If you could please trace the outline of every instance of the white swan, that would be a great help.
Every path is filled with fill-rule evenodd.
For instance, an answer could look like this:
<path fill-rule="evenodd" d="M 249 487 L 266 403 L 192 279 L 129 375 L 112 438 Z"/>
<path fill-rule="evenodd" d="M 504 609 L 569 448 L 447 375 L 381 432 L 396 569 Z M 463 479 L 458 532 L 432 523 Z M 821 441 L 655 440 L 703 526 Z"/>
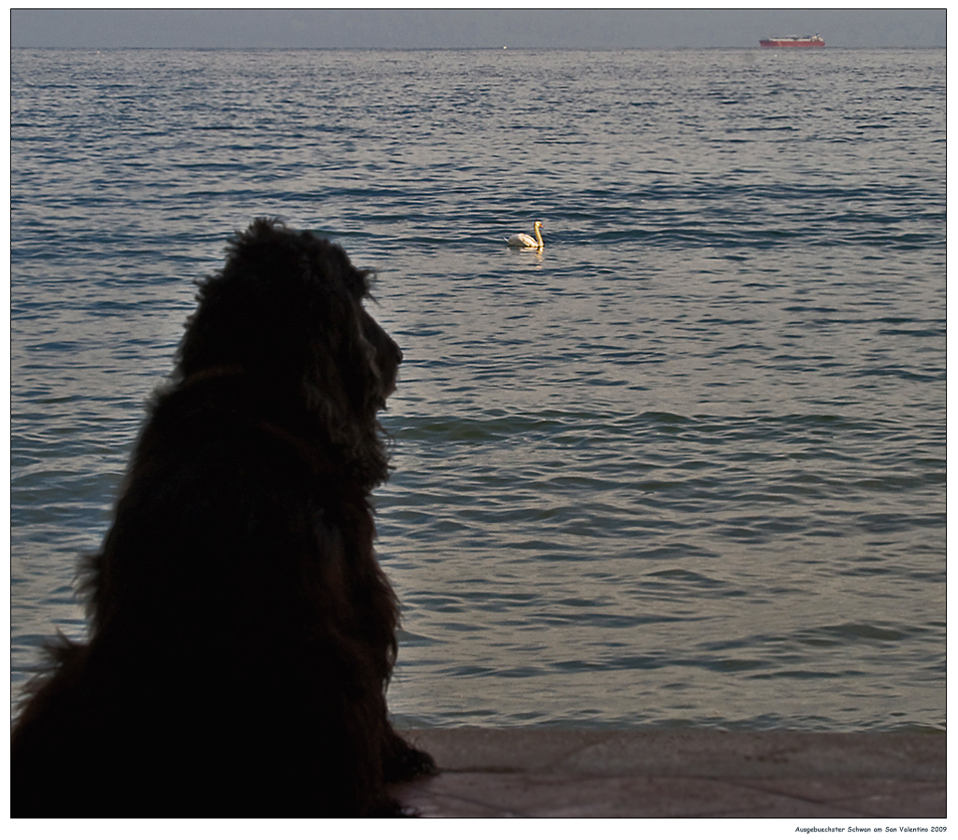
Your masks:
<path fill-rule="evenodd" d="M 507 241 L 508 247 L 521 248 L 533 248 L 537 250 L 543 250 L 544 244 L 540 230 L 542 226 L 542 221 L 535 221 L 534 226 L 535 239 L 524 233 L 513 234 Z"/>

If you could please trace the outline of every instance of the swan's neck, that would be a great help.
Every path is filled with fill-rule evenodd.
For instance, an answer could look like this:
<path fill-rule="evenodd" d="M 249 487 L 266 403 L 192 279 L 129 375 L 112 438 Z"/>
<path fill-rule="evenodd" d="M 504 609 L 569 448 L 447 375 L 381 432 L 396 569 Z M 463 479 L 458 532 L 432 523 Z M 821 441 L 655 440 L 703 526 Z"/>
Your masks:
<path fill-rule="evenodd" d="M 537 242 L 537 246 L 540 250 L 545 246 L 541 235 L 540 228 L 540 224 L 536 223 L 534 226 L 534 231 L 536 238 Z"/>

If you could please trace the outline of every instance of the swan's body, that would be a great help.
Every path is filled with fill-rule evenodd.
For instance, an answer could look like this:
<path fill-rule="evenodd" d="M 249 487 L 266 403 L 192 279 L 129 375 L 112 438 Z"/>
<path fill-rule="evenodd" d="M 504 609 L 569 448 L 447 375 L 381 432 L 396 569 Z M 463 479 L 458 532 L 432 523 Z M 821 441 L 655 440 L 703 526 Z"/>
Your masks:
<path fill-rule="evenodd" d="M 541 235 L 540 229 L 542 225 L 541 221 L 534 222 L 534 230 L 535 238 L 523 233 L 514 234 L 507 241 L 508 247 L 521 248 L 530 248 L 540 250 L 544 249 L 544 242 Z"/>

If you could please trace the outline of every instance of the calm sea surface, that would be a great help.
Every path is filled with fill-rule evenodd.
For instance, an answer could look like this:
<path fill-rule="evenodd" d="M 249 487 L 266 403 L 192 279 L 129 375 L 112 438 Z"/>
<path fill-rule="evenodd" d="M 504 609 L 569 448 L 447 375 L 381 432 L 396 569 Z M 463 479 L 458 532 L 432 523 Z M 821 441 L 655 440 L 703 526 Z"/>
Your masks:
<path fill-rule="evenodd" d="M 945 726 L 945 82 L 945 50 L 814 51 L 12 51 L 12 668 L 15 693 L 54 628 L 82 638 L 85 620 L 72 590 L 77 557 L 98 548 L 147 397 L 166 375 L 199 279 L 221 263 L 227 234 L 265 213 L 326 234 L 379 276 L 373 313 L 399 341 L 407 358 L 383 423 L 394 438 L 394 478 L 378 492 L 379 554 L 404 604 L 402 645 L 389 701 L 399 724 L 778 727 L 823 730 L 920 728 Z M 544 220 L 545 253 L 513 253 L 502 240 Z"/>

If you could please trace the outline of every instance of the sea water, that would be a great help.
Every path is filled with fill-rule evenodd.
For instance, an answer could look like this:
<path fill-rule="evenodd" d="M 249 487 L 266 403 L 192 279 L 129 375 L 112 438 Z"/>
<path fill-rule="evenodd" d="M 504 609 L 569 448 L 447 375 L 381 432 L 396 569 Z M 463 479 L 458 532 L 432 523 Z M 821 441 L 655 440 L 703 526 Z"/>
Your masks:
<path fill-rule="evenodd" d="M 402 647 L 388 698 L 399 725 L 697 726 L 826 730 L 945 727 L 945 50 L 823 50 L 589 51 L 13 51 L 11 63 L 11 597 L 14 700 L 54 629 L 82 639 L 86 624 L 72 587 L 78 558 L 97 549 L 150 392 L 162 382 L 195 297 L 193 282 L 221 265 L 226 237 L 259 215 L 277 216 L 341 242 L 357 265 L 377 271 L 373 314 L 401 344 L 406 360 L 383 421 L 392 439 L 393 477 L 376 495 L 379 556 L 403 604 Z M 511 252 L 503 240 L 543 220 L 544 252 Z"/>

